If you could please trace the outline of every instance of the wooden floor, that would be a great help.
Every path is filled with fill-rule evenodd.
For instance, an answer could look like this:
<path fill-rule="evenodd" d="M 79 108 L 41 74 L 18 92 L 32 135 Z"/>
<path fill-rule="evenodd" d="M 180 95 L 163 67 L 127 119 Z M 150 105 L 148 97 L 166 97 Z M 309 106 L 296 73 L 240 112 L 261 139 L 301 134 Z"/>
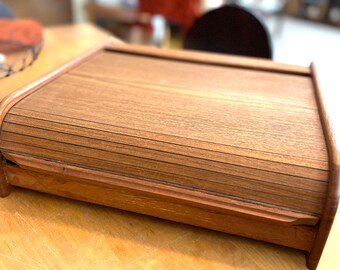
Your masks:
<path fill-rule="evenodd" d="M 305 269 L 304 253 L 295 250 L 231 235 L 215 232 L 114 209 L 80 202 L 17 188 L 9 197 L 0 200 L 0 269 L 210 269 Z M 0 81 L 0 88 L 6 90 L 1 92 L 1 96 L 21 86 L 34 78 L 52 69 L 90 47 L 106 38 L 105 34 L 87 25 L 72 27 L 51 28 L 46 31 L 46 46 L 37 63 L 23 73 L 15 75 L 6 81 Z M 340 214 L 338 213 L 318 269 L 337 269 L 340 264 Z M 89 35 L 93 37 L 85 42 L 78 41 Z"/>

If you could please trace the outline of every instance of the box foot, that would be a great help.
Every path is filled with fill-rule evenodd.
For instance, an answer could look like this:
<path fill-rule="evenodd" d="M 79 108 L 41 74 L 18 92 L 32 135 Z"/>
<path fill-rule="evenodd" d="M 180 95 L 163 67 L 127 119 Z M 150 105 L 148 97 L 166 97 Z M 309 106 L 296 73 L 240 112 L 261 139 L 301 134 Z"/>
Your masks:
<path fill-rule="evenodd" d="M 308 252 L 307 251 L 305 255 L 306 259 L 306 265 L 307 269 L 314 270 L 316 269 L 320 259 L 320 254 L 312 254 Z"/>
<path fill-rule="evenodd" d="M 9 185 L 7 181 L 2 167 L 0 167 L 0 197 L 5 197 L 9 195 L 11 193 L 12 187 L 13 186 Z"/>

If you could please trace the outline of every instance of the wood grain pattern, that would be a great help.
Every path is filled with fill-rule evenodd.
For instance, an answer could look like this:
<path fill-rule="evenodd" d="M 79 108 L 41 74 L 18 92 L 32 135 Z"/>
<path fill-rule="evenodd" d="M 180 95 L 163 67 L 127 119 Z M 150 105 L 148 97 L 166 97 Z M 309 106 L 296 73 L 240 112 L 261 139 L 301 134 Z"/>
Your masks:
<path fill-rule="evenodd" d="M 69 33 L 72 36 L 76 35 L 93 34 L 96 39 L 92 42 L 90 41 L 79 44 L 73 40 L 73 44 L 71 44 L 79 49 L 75 51 L 79 54 L 74 54 L 74 50 L 68 53 L 58 48 L 54 53 L 58 52 L 61 54 L 58 59 L 58 61 L 54 61 L 53 57 L 49 57 L 49 60 L 53 62 L 51 63 L 44 58 L 44 53 L 39 59 L 43 58 L 47 63 L 44 62 L 44 68 L 39 67 L 39 71 L 35 73 L 40 75 L 37 79 L 32 82 L 25 77 L 23 80 L 18 80 L 23 84 L 29 82 L 25 87 L 17 88 L 17 82 L 12 80 L 13 76 L 2 81 L 2 86 L 4 91 L 1 92 L 0 98 L 2 98 L 0 105 L 0 125 L 2 127 L 3 119 L 8 111 L 15 103 L 24 98 L 39 88 L 64 72 L 66 72 L 82 61 L 96 52 L 102 49 L 109 44 L 113 42 L 119 43 L 121 42 L 112 37 L 108 36 L 107 33 L 98 30 L 87 24 L 72 28 L 71 31 L 66 31 L 65 37 L 69 37 Z M 11 188 L 8 184 L 6 179 L 3 177 L 0 171 L 0 196 L 4 197 L 10 194 Z M 58 33 L 60 30 L 57 26 L 54 30 Z M 45 31 L 45 35 L 49 35 L 49 31 Z M 51 51 L 50 45 L 48 42 L 47 46 Z M 67 38 L 63 41 L 68 42 Z M 20 73 L 16 76 L 20 77 Z M 97 39 L 100 39 L 99 44 Z M 3 98 L 6 94 L 8 95 L 4 98 Z"/>
<path fill-rule="evenodd" d="M 110 36 L 105 32 L 98 29 L 89 24 L 80 25 L 73 26 L 52 27 L 44 30 L 44 37 L 47 41 L 45 42 L 44 47 L 34 65 L 22 72 L 8 78 L 1 80 L 1 84 L 0 98 L 1 102 L 0 109 L 3 113 L 0 116 L 0 123 L 2 124 L 3 117 L 9 108 L 18 100 L 23 97 L 22 93 L 33 91 L 37 85 L 43 82 L 47 77 L 51 78 L 57 74 L 56 70 L 60 70 L 61 66 L 71 66 L 70 62 L 82 54 L 90 53 L 106 44 L 113 42 L 119 43 L 120 41 Z M 5 196 L 9 194 L 11 188 L 1 174 L 0 181 L 0 195 Z M 82 40 L 87 36 L 92 36 L 93 39 Z"/>
<path fill-rule="evenodd" d="M 10 108 L 15 104 L 41 87 L 57 77 L 73 68 L 75 66 L 94 54 L 96 52 L 104 48 L 108 44 L 113 42 L 113 39 L 109 38 L 106 41 L 86 51 L 82 54 L 68 61 L 68 62 L 52 71 L 42 76 L 35 81 L 23 88 L 12 92 L 4 99 L 0 102 L 0 123 L 2 124 L 4 117 Z"/>
<path fill-rule="evenodd" d="M 9 197 L 0 200 L 1 237 L 0 242 L 1 253 L 0 264 L 0 269 L 59 269 L 72 270 L 77 268 L 87 270 L 95 268 L 99 270 L 111 269 L 116 270 L 147 269 L 179 269 L 183 268 L 225 270 L 244 269 L 253 270 L 258 269 L 281 270 L 288 269 L 305 270 L 304 253 L 297 250 L 233 235 L 200 228 L 98 205 L 64 198 L 17 187 Z M 332 245 L 328 246 L 327 257 L 321 261 L 322 266 L 317 270 L 336 269 L 338 261 L 336 250 L 336 238 L 334 236 Z"/>
<path fill-rule="evenodd" d="M 126 177 L 122 176 L 116 176 L 110 173 L 106 173 L 77 167 L 55 162 L 47 161 L 27 156 L 3 152 L 4 157 L 8 160 L 20 165 L 21 169 L 43 173 L 56 174 L 60 176 L 65 175 L 66 178 L 71 177 L 90 183 L 102 186 L 112 186 L 125 188 L 153 196 L 165 198 L 171 201 L 181 201 L 188 205 L 199 205 L 199 207 L 213 211 L 230 215 L 235 215 L 270 223 L 279 223 L 282 225 L 315 225 L 318 221 L 318 217 L 308 215 L 295 212 L 286 211 L 281 209 L 257 205 L 249 203 L 217 196 L 206 194 L 191 190 L 184 190 L 179 187 L 174 187 Z"/>
<path fill-rule="evenodd" d="M 18 73 L 5 79 L 0 82 L 1 86 L 0 99 L 1 101 L 10 94 L 39 79 L 40 77 L 52 72 L 80 55 L 93 48 L 110 40 L 115 43 L 122 42 L 106 32 L 90 24 L 78 24 L 76 25 L 70 25 L 56 26 L 44 28 L 44 46 L 35 63 L 23 72 Z"/>
<path fill-rule="evenodd" d="M 328 149 L 330 173 L 329 176 L 327 195 L 327 199 L 325 203 L 324 211 L 312 249 L 308 257 L 307 264 L 309 268 L 316 268 L 318 264 L 335 218 L 336 212 L 339 204 L 340 192 L 340 121 L 338 117 L 340 112 L 338 102 L 338 88 L 340 85 L 340 81 L 337 76 L 337 74 L 329 70 L 324 67 L 317 70 L 315 65 L 313 63 L 311 67 L 315 89 L 315 93 L 318 101 L 320 115 L 327 143 Z"/>
<path fill-rule="evenodd" d="M 149 215 L 197 226 L 203 227 L 219 231 L 230 232 L 240 235 L 259 240 L 270 241 L 270 242 L 303 250 L 309 250 L 315 233 L 312 227 L 305 226 L 297 227 L 260 222 L 253 220 L 250 227 L 248 220 L 236 215 L 230 215 L 213 211 L 206 210 L 194 204 L 189 206 L 179 200 L 173 201 L 166 199 L 161 196 L 156 196 L 151 193 L 146 193 L 122 187 L 117 188 L 113 185 L 109 185 L 104 187 L 88 182 L 84 182 L 82 178 L 67 177 L 65 174 L 59 175 L 54 175 L 39 173 L 18 168 L 14 166 L 5 166 L 5 172 L 9 182 L 13 185 L 46 192 L 57 195 L 64 196 L 80 200 L 87 201 Z"/>
<path fill-rule="evenodd" d="M 324 135 L 319 116 L 320 105 L 315 102 L 313 86 L 309 71 L 283 65 L 251 60 L 248 67 L 241 60 L 238 65 L 231 57 L 218 61 L 215 55 L 204 59 L 203 54 L 188 53 L 187 57 L 180 53 L 155 51 L 139 48 L 112 46 L 99 52 L 38 89 L 34 88 L 29 96 L 16 103 L 3 119 L 0 146 L 7 160 L 15 163 L 19 166 L 4 165 L 5 174 L 10 184 L 124 209 L 280 244 L 312 252 L 309 266 L 315 268 L 323 247 L 318 247 L 327 236 L 323 236 L 312 245 L 317 229 L 320 236 L 331 226 L 315 226 L 321 216 L 325 220 L 325 205 L 331 180 L 329 172 L 330 164 Z M 118 189 L 110 179 L 103 187 L 98 181 L 104 175 L 111 175 L 119 179 L 128 179 Z M 99 174 L 94 178 L 87 179 L 85 174 L 69 176 L 70 167 Z M 183 195 L 199 193 L 202 202 L 183 202 Z M 229 202 L 227 208 L 220 208 L 216 202 Z M 144 186 L 150 186 L 155 190 L 143 191 Z M 166 193 L 159 195 L 156 186 Z M 260 227 L 265 229 L 264 233 L 259 232 Z M 132 202 L 137 196 L 139 201 Z M 209 205 L 211 198 L 214 205 Z M 28 165 L 32 162 L 38 166 Z"/>
<path fill-rule="evenodd" d="M 326 148 L 313 94 L 311 80 L 307 76 L 282 73 L 269 73 L 265 71 L 184 62 L 180 59 L 172 60 L 103 51 L 40 89 L 29 97 L 16 104 L 5 118 L 1 135 L 1 147 L 5 150 L 81 166 L 150 181 L 168 184 L 250 202 L 318 215 L 323 212 L 328 175 L 328 164 Z M 274 162 L 280 168 L 281 174 L 270 168 Z M 212 156 L 220 156 L 221 160 L 206 157 L 205 152 Z M 256 167 L 255 159 L 265 164 Z M 106 131 L 104 138 L 97 139 Z M 301 174 L 292 169 L 297 167 Z M 65 128 L 61 133 L 59 126 Z M 92 73 L 99 69 L 101 73 Z"/>
<path fill-rule="evenodd" d="M 0 199 L 0 269 L 120 269 L 180 269 L 184 268 L 197 269 L 229 269 L 306 269 L 303 252 L 263 242 L 153 218 L 128 212 L 49 195 L 24 189 L 16 188 L 8 198 Z M 43 74 L 54 69 L 95 44 L 100 43 L 105 35 L 89 25 L 78 25 L 48 28 L 45 32 L 46 44 L 37 62 L 31 67 L 23 72 L 1 81 L 0 98 L 34 80 Z M 310 172 L 299 167 L 255 159 L 232 157 L 238 164 L 256 168 L 267 166 L 271 172 L 289 171 L 293 174 L 301 175 L 306 172 L 305 177 L 315 179 L 327 179 L 327 171 L 314 170 Z M 337 269 L 339 264 L 340 216 L 337 216 L 317 270 Z M 71 130 L 73 134 L 78 135 L 83 132 L 92 139 L 90 129 L 56 123 L 59 117 L 51 116 L 51 122 L 45 122 L 35 119 L 33 123 L 26 118 L 18 115 L 11 115 L 11 121 L 19 124 L 36 125 L 44 131 L 52 125 L 60 133 Z M 201 158 L 224 162 L 231 159 L 220 154 L 191 148 L 190 151 L 172 145 L 174 151 L 178 153 L 192 152 Z M 127 138 L 145 147 L 147 143 L 153 147 L 160 146 L 157 142 L 151 142 L 132 137 Z M 110 133 L 98 131 L 97 140 L 104 140 Z M 123 138 L 116 133 L 115 138 L 118 143 L 122 143 Z"/>
<path fill-rule="evenodd" d="M 125 52 L 129 54 L 133 53 L 139 55 L 147 55 L 156 58 L 179 59 L 182 61 L 207 64 L 216 66 L 216 65 L 250 69 L 259 70 L 263 70 L 271 72 L 278 72 L 294 74 L 310 75 L 310 68 L 299 66 L 279 63 L 267 60 L 249 57 L 211 53 L 201 53 L 201 52 L 185 50 L 186 51 L 165 49 L 161 50 L 155 50 L 151 47 L 123 44 L 113 43 L 108 46 L 109 50 L 120 52 Z"/>

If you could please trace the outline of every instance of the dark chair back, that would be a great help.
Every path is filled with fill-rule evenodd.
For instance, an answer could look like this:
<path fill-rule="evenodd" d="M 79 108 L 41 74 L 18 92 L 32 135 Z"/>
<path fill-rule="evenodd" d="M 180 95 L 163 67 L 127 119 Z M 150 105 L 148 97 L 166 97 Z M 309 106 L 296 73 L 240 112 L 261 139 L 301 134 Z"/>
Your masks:
<path fill-rule="evenodd" d="M 243 8 L 236 6 L 227 5 L 209 12 L 205 14 L 197 20 L 189 31 L 184 42 L 184 48 L 189 49 L 215 52 L 264 58 L 272 59 L 272 49 L 270 36 L 266 27 L 257 16 Z"/>

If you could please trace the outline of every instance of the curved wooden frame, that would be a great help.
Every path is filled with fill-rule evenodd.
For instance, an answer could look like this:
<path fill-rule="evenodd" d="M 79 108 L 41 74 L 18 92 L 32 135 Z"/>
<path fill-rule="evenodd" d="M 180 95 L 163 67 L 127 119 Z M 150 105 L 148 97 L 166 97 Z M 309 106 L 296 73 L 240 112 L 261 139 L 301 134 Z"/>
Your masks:
<path fill-rule="evenodd" d="M 311 69 L 312 77 L 314 85 L 315 94 L 318 106 L 320 118 L 325 136 L 329 160 L 329 175 L 327 196 L 324 213 L 321 219 L 315 239 L 311 250 L 307 257 L 307 267 L 315 270 L 320 259 L 334 220 L 338 208 L 340 193 L 340 133 L 339 135 L 340 127 L 340 120 L 335 121 L 334 107 L 335 105 L 332 93 L 336 93 L 335 85 L 329 75 L 325 76 L 321 71 L 317 70 L 316 66 L 313 62 L 310 67 Z M 329 85 L 325 86 L 324 83 L 331 83 L 332 86 Z"/>
<path fill-rule="evenodd" d="M 52 80 L 71 69 L 97 52 L 101 50 L 106 47 L 115 40 L 110 38 L 108 40 L 101 44 L 85 52 L 79 56 L 68 62 L 57 69 L 44 75 L 31 83 L 20 89 L 9 94 L 1 101 L 0 106 L 0 129 L 2 126 L 3 120 L 9 110 L 18 102 L 27 96 L 35 91 L 42 86 L 48 83 Z M 3 157 L 0 152 L 0 162 L 1 160 L 0 169 L 0 197 L 5 197 L 9 195 L 12 187 L 8 184 L 7 180 L 4 176 L 3 168 L 2 164 L 4 161 Z"/>

